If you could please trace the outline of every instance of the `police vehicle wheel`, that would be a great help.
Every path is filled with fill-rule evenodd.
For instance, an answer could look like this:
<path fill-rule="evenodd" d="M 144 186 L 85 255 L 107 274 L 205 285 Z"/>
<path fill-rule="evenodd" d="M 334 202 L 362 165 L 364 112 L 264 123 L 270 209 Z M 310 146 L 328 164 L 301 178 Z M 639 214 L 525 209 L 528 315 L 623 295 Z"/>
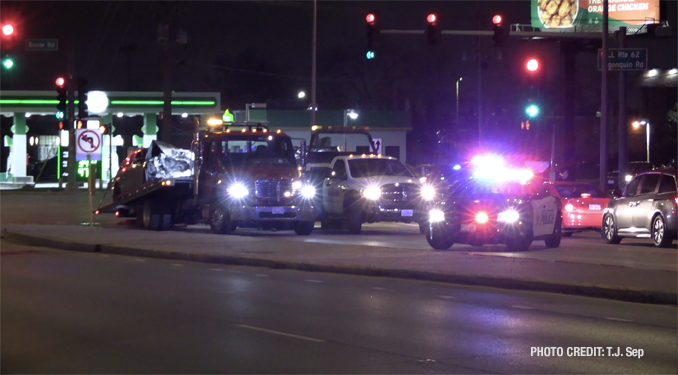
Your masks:
<path fill-rule="evenodd" d="M 297 235 L 310 235 L 313 231 L 315 223 L 314 221 L 303 221 L 296 223 L 294 230 Z"/>
<path fill-rule="evenodd" d="M 532 243 L 532 239 L 533 235 L 531 230 L 517 231 L 515 235 L 506 239 L 506 246 L 508 251 L 524 251 L 528 250 Z"/>
<path fill-rule="evenodd" d="M 158 230 L 160 227 L 160 216 L 157 208 L 157 204 L 154 200 L 150 199 L 144 202 L 143 207 L 142 213 L 143 227 L 149 230 Z"/>
<path fill-rule="evenodd" d="M 437 226 L 426 226 L 425 233 L 427 241 L 431 247 L 437 250 L 447 250 L 454 245 L 453 240 L 444 228 L 436 225 Z"/>
<path fill-rule="evenodd" d="M 349 233 L 354 234 L 360 234 L 362 225 L 362 211 L 358 208 L 351 208 L 349 212 L 349 216 L 347 221 Z"/>
<path fill-rule="evenodd" d="M 233 232 L 236 228 L 235 224 L 230 219 L 228 212 L 221 206 L 217 206 L 210 215 L 209 222 L 212 231 L 218 234 L 229 234 Z"/>
<path fill-rule="evenodd" d="M 554 233 L 550 236 L 545 239 L 545 245 L 549 248 L 555 248 L 559 247 L 561 240 L 561 236 L 562 232 L 561 228 L 562 224 L 562 217 L 558 216 L 555 223 L 554 228 Z"/>
<path fill-rule="evenodd" d="M 601 232 L 603 237 L 608 244 L 618 244 L 621 242 L 622 238 L 617 235 L 617 231 L 616 224 L 612 215 L 606 215 L 603 220 L 603 223 Z"/>
<path fill-rule="evenodd" d="M 652 230 L 651 232 L 653 241 L 655 246 L 664 248 L 669 247 L 672 243 L 672 238 L 667 235 L 665 223 L 663 217 L 658 215 L 652 220 Z"/>

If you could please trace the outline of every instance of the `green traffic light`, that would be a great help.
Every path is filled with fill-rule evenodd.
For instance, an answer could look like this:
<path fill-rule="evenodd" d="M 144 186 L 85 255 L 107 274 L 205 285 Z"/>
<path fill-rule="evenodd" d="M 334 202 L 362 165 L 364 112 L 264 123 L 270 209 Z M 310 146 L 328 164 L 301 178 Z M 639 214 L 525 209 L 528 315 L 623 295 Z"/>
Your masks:
<path fill-rule="evenodd" d="M 65 116 L 63 111 L 57 111 L 56 114 L 56 118 L 59 119 L 64 119 Z"/>
<path fill-rule="evenodd" d="M 366 54 L 366 58 L 369 59 L 373 59 L 375 58 L 375 54 L 374 51 L 368 51 Z"/>
<path fill-rule="evenodd" d="M 7 58 L 3 61 L 2 65 L 7 69 L 11 69 L 13 67 L 14 63 L 12 59 L 11 58 Z"/>
<path fill-rule="evenodd" d="M 526 108 L 526 112 L 530 117 L 534 117 L 538 115 L 539 111 L 539 108 L 535 105 L 531 105 Z"/>

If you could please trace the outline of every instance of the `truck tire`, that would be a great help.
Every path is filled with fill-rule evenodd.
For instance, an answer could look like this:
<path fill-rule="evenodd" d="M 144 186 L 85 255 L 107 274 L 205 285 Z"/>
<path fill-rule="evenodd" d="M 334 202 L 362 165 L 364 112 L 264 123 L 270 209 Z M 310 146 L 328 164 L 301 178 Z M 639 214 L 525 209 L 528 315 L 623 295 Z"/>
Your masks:
<path fill-rule="evenodd" d="M 157 208 L 157 201 L 149 199 L 144 202 L 142 212 L 142 217 L 143 227 L 148 230 L 159 230 L 160 226 L 160 215 Z"/>
<path fill-rule="evenodd" d="M 360 208 L 357 204 L 353 204 L 354 207 L 349 207 L 347 223 L 349 233 L 354 234 L 361 234 L 362 218 L 362 212 Z"/>
<path fill-rule="evenodd" d="M 296 223 L 294 229 L 296 234 L 299 235 L 303 235 L 307 236 L 311 234 L 313 231 L 315 223 L 314 221 L 301 221 Z"/>
<path fill-rule="evenodd" d="M 213 232 L 219 234 L 230 234 L 236 229 L 236 225 L 231 221 L 227 210 L 221 205 L 217 205 L 217 207 L 211 212 L 209 220 L 209 224 Z"/>

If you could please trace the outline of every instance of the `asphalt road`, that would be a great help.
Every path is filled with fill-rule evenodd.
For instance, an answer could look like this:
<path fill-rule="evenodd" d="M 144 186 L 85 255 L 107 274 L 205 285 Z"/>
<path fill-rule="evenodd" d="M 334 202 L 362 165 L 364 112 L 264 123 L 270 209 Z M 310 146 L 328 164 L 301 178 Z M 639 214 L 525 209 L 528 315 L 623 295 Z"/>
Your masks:
<path fill-rule="evenodd" d="M 676 373 L 676 308 L 543 293 L 522 292 L 393 279 L 215 265 L 25 247 L 2 243 L 1 283 L 2 289 L 1 312 L 2 335 L 0 364 L 4 373 L 473 373 L 482 372 L 521 373 Z M 575 347 L 600 347 L 603 357 L 568 356 Z M 533 347 L 556 347 L 556 356 L 544 357 L 530 356 Z M 626 356 L 628 348 L 642 350 L 642 358 Z M 608 346 L 614 354 L 619 347 L 623 356 L 609 356 Z"/>

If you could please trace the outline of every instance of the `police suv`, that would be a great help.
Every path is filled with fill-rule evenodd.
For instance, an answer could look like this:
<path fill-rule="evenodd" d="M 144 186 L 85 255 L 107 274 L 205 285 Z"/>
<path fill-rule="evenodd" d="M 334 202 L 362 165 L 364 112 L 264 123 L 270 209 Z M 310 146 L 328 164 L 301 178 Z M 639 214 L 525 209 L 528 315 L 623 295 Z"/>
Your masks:
<path fill-rule="evenodd" d="M 562 213 L 560 199 L 548 193 L 547 186 L 540 181 L 533 179 L 533 173 L 525 169 L 504 167 L 499 159 L 477 157 L 463 167 L 457 165 L 453 168 L 444 169 L 430 179 L 435 182 L 439 195 L 429 211 L 428 224 L 425 230 L 426 239 L 434 249 L 445 250 L 458 243 L 480 246 L 484 244 L 506 244 L 508 251 L 518 251 L 527 250 L 534 240 L 544 240 L 547 247 L 554 248 L 559 246 L 561 239 Z"/>

